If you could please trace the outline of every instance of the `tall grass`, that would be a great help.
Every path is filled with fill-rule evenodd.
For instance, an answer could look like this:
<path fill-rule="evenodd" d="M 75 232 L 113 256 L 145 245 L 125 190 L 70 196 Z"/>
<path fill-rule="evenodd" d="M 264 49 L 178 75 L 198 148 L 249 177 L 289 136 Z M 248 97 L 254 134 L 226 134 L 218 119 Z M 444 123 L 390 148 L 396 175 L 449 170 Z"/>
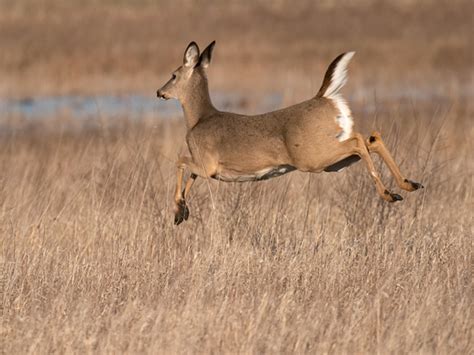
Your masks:
<path fill-rule="evenodd" d="M 67 122 L 9 125 L 0 138 L 0 226 L 2 294 L 0 298 L 2 313 L 1 347 L 5 353 L 102 352 L 191 353 L 195 352 L 308 353 L 404 353 L 409 352 L 472 353 L 472 158 L 472 109 L 463 103 L 437 109 L 415 105 L 407 110 L 396 104 L 387 108 L 377 119 L 358 112 L 365 133 L 373 126 L 381 129 L 407 177 L 424 181 L 425 190 L 403 194 L 405 201 L 388 205 L 378 197 L 363 164 L 358 164 L 338 174 L 291 174 L 260 183 L 230 184 L 199 180 L 189 201 L 191 219 L 178 227 L 173 226 L 172 203 L 175 170 L 173 162 L 182 145 L 182 122 L 103 122 L 102 127 L 70 130 Z M 396 190 L 386 168 L 375 158 L 386 183 Z"/>

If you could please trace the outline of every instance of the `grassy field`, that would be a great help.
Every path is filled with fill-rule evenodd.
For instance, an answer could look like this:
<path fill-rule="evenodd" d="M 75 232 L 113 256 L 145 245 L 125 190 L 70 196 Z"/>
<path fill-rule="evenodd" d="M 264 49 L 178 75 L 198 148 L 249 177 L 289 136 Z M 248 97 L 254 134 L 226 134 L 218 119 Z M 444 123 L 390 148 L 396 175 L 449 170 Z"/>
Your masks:
<path fill-rule="evenodd" d="M 189 199 L 191 218 L 178 227 L 173 225 L 174 163 L 185 142 L 183 118 L 163 120 L 158 116 L 136 120 L 99 114 L 86 122 L 67 115 L 36 121 L 0 113 L 0 353 L 361 353 L 473 353 L 473 282 L 472 267 L 474 140 L 472 90 L 471 2 L 402 1 L 397 5 L 368 1 L 337 7 L 331 0 L 301 8 L 279 1 L 243 6 L 241 2 L 196 2 L 112 1 L 67 2 L 56 0 L 0 1 L 0 97 L 155 91 L 178 64 L 187 41 L 219 40 L 211 74 L 211 89 L 282 92 L 286 105 L 315 94 L 328 61 L 344 50 L 357 49 L 347 93 L 360 131 L 380 130 L 406 177 L 423 182 L 425 189 L 411 193 L 399 191 L 385 166 L 374 156 L 384 182 L 393 191 L 403 194 L 404 201 L 392 204 L 381 201 L 363 164 L 356 164 L 340 173 L 304 174 L 296 172 L 264 182 L 233 184 L 198 179 Z"/>
<path fill-rule="evenodd" d="M 191 220 L 178 227 L 173 227 L 172 204 L 175 171 L 173 161 L 183 134 L 182 122 L 102 122 L 102 128 L 71 129 L 68 121 L 44 122 L 37 127 L 27 123 L 10 124 L 13 128 L 2 136 L 0 151 L 0 236 L 2 255 L 2 322 L 1 347 L 6 353 L 97 352 L 126 352 L 171 353 L 206 352 L 389 353 L 467 353 L 472 352 L 472 158 L 472 111 L 466 112 L 463 105 L 438 108 L 412 107 L 409 114 L 393 106 L 378 123 L 407 176 L 424 182 L 425 190 L 404 194 L 405 200 L 394 205 L 383 202 L 377 195 L 362 163 L 340 173 L 314 175 L 294 173 L 262 183 L 230 184 L 200 181 L 191 195 Z M 367 129 L 375 123 L 372 117 L 358 114 Z M 394 186 L 384 167 L 378 166 L 387 184 Z"/>

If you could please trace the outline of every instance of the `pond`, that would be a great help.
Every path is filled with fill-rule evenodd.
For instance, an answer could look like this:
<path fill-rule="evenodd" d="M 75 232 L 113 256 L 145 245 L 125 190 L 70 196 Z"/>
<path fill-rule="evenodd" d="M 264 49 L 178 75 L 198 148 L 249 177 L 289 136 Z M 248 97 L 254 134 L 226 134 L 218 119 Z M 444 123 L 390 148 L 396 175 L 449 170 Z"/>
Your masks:
<path fill-rule="evenodd" d="M 163 118 L 182 116 L 182 108 L 177 100 L 160 100 L 154 95 L 127 94 L 129 95 L 113 95 L 83 96 L 79 95 L 51 96 L 17 99 L 10 99 L 0 98 L 0 114 L 8 116 L 15 115 L 24 117 L 28 119 L 38 119 L 57 116 L 63 114 L 79 118 L 126 116 L 133 119 L 152 116 Z M 222 110 L 235 111 L 245 113 L 249 112 L 249 103 L 244 96 L 234 93 L 217 93 L 212 95 L 212 100 L 216 107 Z M 265 112 L 279 108 L 282 102 L 282 95 L 275 93 L 270 93 L 253 100 L 251 106 L 261 112 Z"/>

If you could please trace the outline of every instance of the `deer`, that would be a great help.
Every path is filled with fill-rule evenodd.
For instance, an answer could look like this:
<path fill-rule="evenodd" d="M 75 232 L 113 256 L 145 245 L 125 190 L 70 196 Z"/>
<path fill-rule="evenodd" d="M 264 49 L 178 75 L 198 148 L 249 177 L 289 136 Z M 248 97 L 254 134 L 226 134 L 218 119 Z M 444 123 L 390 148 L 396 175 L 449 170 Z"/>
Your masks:
<path fill-rule="evenodd" d="M 220 111 L 215 108 L 210 98 L 207 75 L 216 41 L 211 42 L 201 54 L 197 44 L 193 40 L 185 50 L 182 65 L 172 72 L 171 78 L 157 92 L 158 99 L 178 99 L 183 109 L 186 126 L 186 143 L 189 154 L 179 156 L 176 163 L 177 173 L 174 200 L 174 224 L 178 225 L 189 218 L 189 210 L 186 201 L 192 187 L 197 178 L 214 179 L 225 182 L 262 181 L 295 171 L 314 173 L 340 171 L 362 159 L 379 195 L 385 201 L 394 202 L 403 200 L 402 196 L 387 189 L 379 177 L 370 154 L 377 154 L 388 167 L 399 188 L 408 191 L 414 191 L 423 188 L 422 184 L 405 178 L 383 141 L 380 132 L 374 131 L 365 140 L 362 134 L 353 130 L 354 122 L 350 108 L 339 92 L 347 80 L 347 67 L 355 52 L 342 53 L 334 59 L 327 69 L 321 87 L 315 96 L 303 102 L 275 111 L 254 115 L 247 115 Z M 185 169 L 190 174 L 184 183 Z"/>

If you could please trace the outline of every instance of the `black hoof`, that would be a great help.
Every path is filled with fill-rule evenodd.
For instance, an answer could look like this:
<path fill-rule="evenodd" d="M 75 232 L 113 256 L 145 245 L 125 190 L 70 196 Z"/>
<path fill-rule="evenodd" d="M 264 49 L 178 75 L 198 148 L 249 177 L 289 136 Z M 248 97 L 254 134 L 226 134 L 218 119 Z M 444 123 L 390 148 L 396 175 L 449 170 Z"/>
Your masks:
<path fill-rule="evenodd" d="M 405 178 L 405 182 L 410 184 L 413 189 L 413 190 L 417 190 L 421 188 L 425 188 L 424 187 L 421 183 L 416 182 L 406 179 Z"/>
<path fill-rule="evenodd" d="M 392 202 L 401 201 L 403 200 L 403 197 L 398 194 L 392 193 L 390 193 L 390 195 L 392 199 L 391 203 Z"/>
<path fill-rule="evenodd" d="M 180 200 L 180 201 L 177 206 L 177 211 L 175 214 L 174 224 L 177 225 L 181 224 L 182 222 L 187 220 L 189 216 L 189 210 L 184 200 Z"/>
<path fill-rule="evenodd" d="M 385 195 L 389 195 L 390 197 L 389 203 L 390 202 L 402 201 L 403 199 L 403 197 L 398 194 L 389 192 L 390 191 L 386 190 L 384 192 Z"/>

